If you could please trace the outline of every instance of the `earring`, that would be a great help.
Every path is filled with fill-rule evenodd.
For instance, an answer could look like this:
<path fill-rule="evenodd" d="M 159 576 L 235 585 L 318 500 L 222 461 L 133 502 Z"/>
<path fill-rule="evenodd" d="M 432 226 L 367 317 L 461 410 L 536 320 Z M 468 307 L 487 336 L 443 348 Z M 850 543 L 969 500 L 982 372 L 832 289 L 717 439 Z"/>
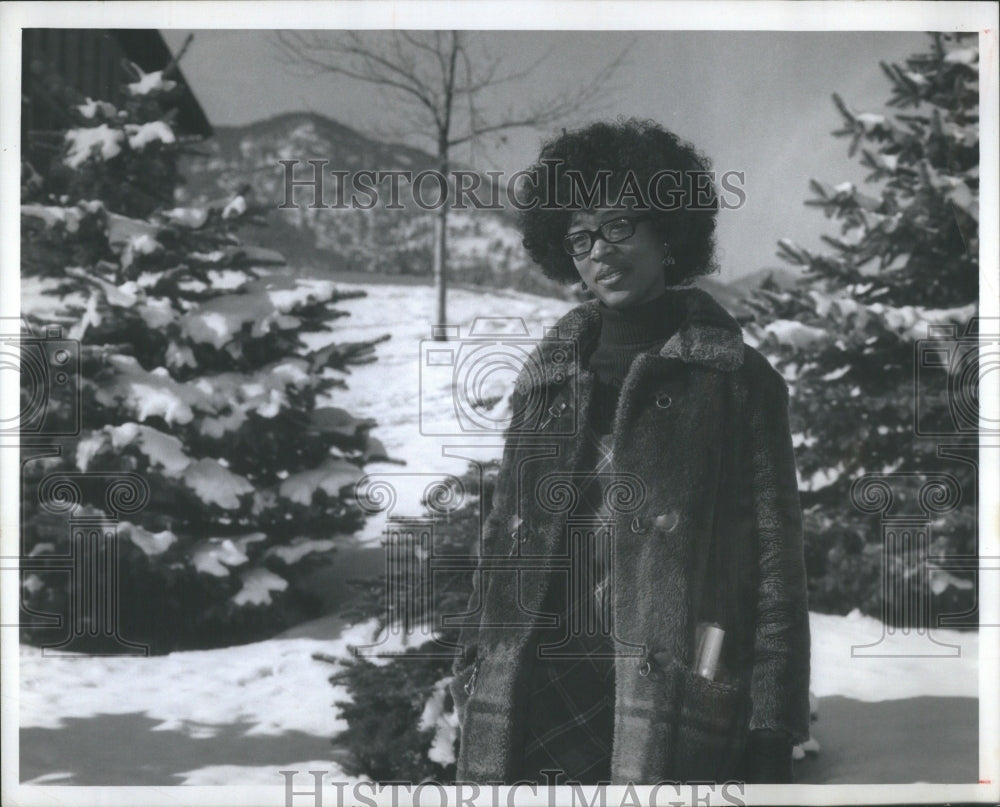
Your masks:
<path fill-rule="evenodd" d="M 671 248 L 669 242 L 664 242 L 664 255 L 662 263 L 665 267 L 674 265 L 676 262 L 674 258 L 671 253 Z"/>

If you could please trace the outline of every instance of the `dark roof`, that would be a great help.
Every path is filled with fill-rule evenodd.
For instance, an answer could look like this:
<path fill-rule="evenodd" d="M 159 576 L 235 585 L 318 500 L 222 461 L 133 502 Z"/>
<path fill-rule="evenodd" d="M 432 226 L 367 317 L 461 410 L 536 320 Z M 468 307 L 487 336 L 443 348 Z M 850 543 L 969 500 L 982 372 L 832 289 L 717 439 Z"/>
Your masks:
<path fill-rule="evenodd" d="M 114 29 L 109 31 L 116 39 L 126 56 L 144 71 L 149 72 L 161 69 L 171 61 L 173 55 L 159 31 L 154 29 Z M 189 84 L 178 66 L 170 77 L 181 84 L 186 90 L 179 100 L 177 122 L 184 131 L 191 134 L 199 134 L 207 137 L 213 135 L 213 129 Z"/>
<path fill-rule="evenodd" d="M 22 33 L 22 133 L 62 130 L 73 121 L 67 109 L 80 95 L 119 104 L 125 99 L 124 86 L 135 79 L 124 66 L 123 61 L 133 62 L 146 72 L 161 70 L 174 58 L 160 33 L 151 29 L 103 29 L 25 28 Z M 205 137 L 213 135 L 213 129 L 181 71 L 175 67 L 172 77 L 180 86 L 181 91 L 173 102 L 177 115 L 175 126 L 184 134 Z"/>

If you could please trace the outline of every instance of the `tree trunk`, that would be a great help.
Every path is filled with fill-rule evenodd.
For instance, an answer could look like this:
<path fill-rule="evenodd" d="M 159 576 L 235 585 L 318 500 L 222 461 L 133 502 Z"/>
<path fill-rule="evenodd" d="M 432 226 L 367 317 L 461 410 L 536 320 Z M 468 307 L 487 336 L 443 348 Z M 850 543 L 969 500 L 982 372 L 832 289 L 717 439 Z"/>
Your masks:
<path fill-rule="evenodd" d="M 446 301 L 447 295 L 447 224 L 450 196 L 450 184 L 448 180 L 449 162 L 448 155 L 447 132 L 439 132 L 438 153 L 439 170 L 445 179 L 445 198 L 439 208 L 435 211 L 433 259 L 433 275 L 436 294 L 436 312 L 433 332 L 435 341 L 447 341 L 445 330 L 447 326 Z"/>
<path fill-rule="evenodd" d="M 435 215 L 434 230 L 433 272 L 436 295 L 436 313 L 434 333 L 434 338 L 439 341 L 447 341 L 444 330 L 447 325 L 446 307 L 447 287 L 447 205 L 442 205 Z"/>
<path fill-rule="evenodd" d="M 440 171 L 444 181 L 444 190 L 445 196 L 435 218 L 434 264 L 433 269 L 436 291 L 437 308 L 434 335 L 435 340 L 447 341 L 446 329 L 447 325 L 446 306 L 447 286 L 447 223 L 450 200 L 450 180 L 449 176 L 450 160 L 450 147 L 449 143 L 456 61 L 459 49 L 459 33 L 452 30 L 448 67 L 446 76 L 444 97 L 442 103 L 443 118 L 437 132 L 437 155 Z"/>

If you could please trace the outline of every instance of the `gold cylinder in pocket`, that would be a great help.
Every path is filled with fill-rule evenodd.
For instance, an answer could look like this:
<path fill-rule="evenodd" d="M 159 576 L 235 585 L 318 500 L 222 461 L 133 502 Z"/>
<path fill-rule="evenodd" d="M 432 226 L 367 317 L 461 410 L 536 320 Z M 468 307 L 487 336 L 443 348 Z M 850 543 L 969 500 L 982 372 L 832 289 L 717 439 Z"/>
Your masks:
<path fill-rule="evenodd" d="M 725 635 L 725 631 L 716 623 L 699 623 L 696 630 L 696 641 L 694 670 L 696 674 L 709 680 L 715 680 L 718 670 Z"/>

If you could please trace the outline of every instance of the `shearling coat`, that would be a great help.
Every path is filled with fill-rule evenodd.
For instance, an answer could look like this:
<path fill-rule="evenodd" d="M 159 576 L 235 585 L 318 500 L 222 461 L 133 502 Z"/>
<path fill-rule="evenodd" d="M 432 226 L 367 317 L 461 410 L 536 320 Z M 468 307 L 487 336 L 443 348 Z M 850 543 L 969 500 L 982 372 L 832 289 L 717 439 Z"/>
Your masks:
<path fill-rule="evenodd" d="M 613 783 L 741 779 L 748 731 L 755 729 L 784 730 L 798 743 L 808 737 L 809 632 L 800 512 L 784 381 L 760 354 L 744 344 L 740 326 L 704 291 L 690 288 L 668 291 L 664 304 L 682 308 L 681 327 L 658 352 L 637 355 L 626 377 L 613 421 L 614 484 L 609 498 L 614 526 L 604 535 L 610 546 L 615 658 L 615 720 L 611 774 Z M 484 526 L 480 563 L 451 689 L 462 721 L 457 776 L 462 781 L 510 783 L 517 778 L 524 733 L 523 702 L 541 624 L 551 624 L 555 616 L 538 612 L 553 574 L 566 573 L 569 541 L 580 540 L 572 486 L 580 471 L 594 379 L 585 364 L 601 328 L 596 301 L 570 310 L 542 342 L 518 379 L 513 397 L 515 418 L 508 432 L 491 511 Z M 696 625 L 705 621 L 718 623 L 726 630 L 721 681 L 692 674 Z"/>

